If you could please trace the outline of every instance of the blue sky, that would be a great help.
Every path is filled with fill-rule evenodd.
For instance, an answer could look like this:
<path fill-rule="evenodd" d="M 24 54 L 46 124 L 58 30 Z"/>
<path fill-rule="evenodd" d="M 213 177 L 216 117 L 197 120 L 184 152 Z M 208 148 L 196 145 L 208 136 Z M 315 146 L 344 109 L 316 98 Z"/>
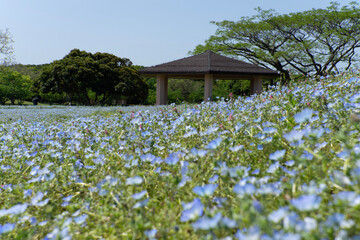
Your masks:
<path fill-rule="evenodd" d="M 128 57 L 135 65 L 151 66 L 188 56 L 188 52 L 204 42 L 209 36 L 215 33 L 216 27 L 209 21 L 237 20 L 243 16 L 250 16 L 256 14 L 254 8 L 273 9 L 280 13 L 286 13 L 303 11 L 315 8 L 326 8 L 332 0 L 126 0 L 0 0 L 0 30 L 9 29 L 13 36 L 16 62 L 24 64 L 39 64 L 48 63 L 62 58 L 73 49 L 77 48 L 90 52 L 106 52 L 122 57 Z M 352 1 L 340 0 L 341 4 L 347 4 Z"/>

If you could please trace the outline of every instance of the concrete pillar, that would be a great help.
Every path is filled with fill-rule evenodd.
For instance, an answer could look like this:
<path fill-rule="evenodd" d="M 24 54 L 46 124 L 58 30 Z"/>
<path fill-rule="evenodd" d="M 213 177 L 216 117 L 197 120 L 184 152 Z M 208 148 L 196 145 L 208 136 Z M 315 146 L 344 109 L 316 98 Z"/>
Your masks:
<path fill-rule="evenodd" d="M 212 91 L 213 79 L 213 75 L 211 74 L 205 74 L 204 85 L 204 100 L 205 102 L 209 100 L 208 99 L 212 100 Z"/>
<path fill-rule="evenodd" d="M 254 76 L 253 79 L 250 80 L 250 94 L 252 95 L 256 93 L 256 94 L 260 94 L 262 91 L 262 77 L 260 76 Z"/>
<path fill-rule="evenodd" d="M 168 96 L 168 79 L 167 75 L 162 74 L 158 74 L 160 75 L 157 75 L 157 84 L 156 89 L 157 93 L 156 100 L 156 105 L 165 105 L 167 104 Z"/>

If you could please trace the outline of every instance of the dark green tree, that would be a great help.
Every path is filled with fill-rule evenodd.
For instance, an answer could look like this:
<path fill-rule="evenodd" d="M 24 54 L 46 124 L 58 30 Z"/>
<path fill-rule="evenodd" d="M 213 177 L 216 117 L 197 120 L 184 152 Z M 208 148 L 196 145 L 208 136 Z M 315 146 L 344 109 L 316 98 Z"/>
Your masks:
<path fill-rule="evenodd" d="M 45 67 L 43 72 L 34 84 L 34 88 L 43 93 L 49 93 L 49 92 L 61 94 L 65 93 L 68 97 L 70 101 L 75 101 L 84 104 L 88 104 L 92 102 L 99 104 L 110 104 L 112 100 L 116 100 L 122 98 L 127 98 L 133 103 L 141 103 L 145 101 L 147 94 L 147 85 L 143 79 L 132 66 L 132 62 L 126 58 L 121 58 L 111 54 L 105 53 L 96 53 L 94 54 L 74 49 L 62 59 L 52 62 L 49 66 Z"/>
<path fill-rule="evenodd" d="M 251 17 L 243 17 L 238 21 L 231 21 L 213 22 L 218 28 L 215 34 L 208 39 L 204 45 L 198 45 L 192 53 L 197 54 L 209 49 L 226 55 L 248 60 L 252 63 L 265 67 L 275 69 L 281 73 L 284 80 L 290 79 L 289 69 L 305 75 L 312 74 L 319 76 L 325 75 L 329 72 L 336 71 L 339 63 L 346 63 L 348 69 L 354 61 L 358 61 L 356 54 L 356 49 L 360 47 L 360 11 L 359 4 L 353 2 L 348 6 L 340 7 L 338 3 L 332 2 L 330 6 L 325 9 L 314 9 L 307 11 L 281 15 L 272 10 L 267 11 L 257 8 L 258 14 Z"/>
<path fill-rule="evenodd" d="M 15 100 L 19 100 L 19 102 L 21 102 L 31 97 L 31 90 L 30 92 L 31 82 L 30 77 L 22 75 L 20 73 L 4 68 L 0 68 L 0 103 L 4 105 L 9 99 L 13 105 L 15 102 Z"/>

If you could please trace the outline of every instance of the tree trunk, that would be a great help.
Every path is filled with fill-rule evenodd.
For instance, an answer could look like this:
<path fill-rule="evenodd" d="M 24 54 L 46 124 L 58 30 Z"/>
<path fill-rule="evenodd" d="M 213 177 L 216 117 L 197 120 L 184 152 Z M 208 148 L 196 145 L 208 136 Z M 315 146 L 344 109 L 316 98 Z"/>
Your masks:
<path fill-rule="evenodd" d="M 282 85 L 284 85 L 290 81 L 290 74 L 288 70 L 283 70 L 282 72 L 281 70 L 280 76 L 281 74 L 280 79 L 281 86 Z"/>

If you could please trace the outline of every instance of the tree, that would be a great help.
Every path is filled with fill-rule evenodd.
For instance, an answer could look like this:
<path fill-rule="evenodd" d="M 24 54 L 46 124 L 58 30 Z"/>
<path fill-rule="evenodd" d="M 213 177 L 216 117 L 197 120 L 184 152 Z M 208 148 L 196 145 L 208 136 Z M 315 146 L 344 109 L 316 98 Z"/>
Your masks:
<path fill-rule="evenodd" d="M 6 65 L 11 62 L 13 51 L 12 42 L 13 44 L 13 41 L 10 33 L 7 28 L 5 31 L 1 30 L 0 31 L 0 65 Z"/>
<path fill-rule="evenodd" d="M 359 4 L 353 2 L 348 6 L 340 7 L 338 3 L 332 2 L 330 6 L 325 9 L 313 9 L 308 11 L 281 15 L 272 10 L 264 10 L 257 8 L 258 14 L 251 17 L 242 17 L 238 22 L 231 21 L 213 22 L 218 28 L 215 34 L 208 39 L 204 45 L 198 45 L 192 53 L 200 53 L 209 49 L 229 56 L 233 56 L 248 60 L 252 63 L 268 68 L 273 68 L 280 72 L 285 81 L 290 79 L 289 69 L 305 75 L 314 74 L 318 76 L 322 76 L 332 71 L 338 71 L 338 63 L 346 63 L 348 69 L 354 61 L 358 61 L 356 54 L 356 49 L 360 47 L 360 11 Z"/>
<path fill-rule="evenodd" d="M 92 101 L 99 104 L 109 104 L 113 100 L 121 98 L 130 98 L 133 103 L 140 103 L 146 100 L 147 94 L 147 86 L 143 79 L 132 66 L 132 62 L 126 58 L 120 58 L 114 55 L 106 53 L 96 53 L 94 54 L 74 49 L 62 59 L 52 62 L 49 66 L 45 67 L 43 72 L 33 85 L 35 89 L 42 93 L 64 93 L 69 97 L 69 101 L 75 101 L 84 104 L 88 104 Z"/>
<path fill-rule="evenodd" d="M 3 106 L 6 102 L 6 101 L 10 100 L 13 105 L 15 102 L 15 100 L 19 100 L 21 102 L 24 100 L 29 98 L 31 94 L 30 88 L 31 86 L 31 81 L 29 76 L 25 76 L 20 74 L 20 73 L 3 68 L 0 68 L 0 102 Z"/>

